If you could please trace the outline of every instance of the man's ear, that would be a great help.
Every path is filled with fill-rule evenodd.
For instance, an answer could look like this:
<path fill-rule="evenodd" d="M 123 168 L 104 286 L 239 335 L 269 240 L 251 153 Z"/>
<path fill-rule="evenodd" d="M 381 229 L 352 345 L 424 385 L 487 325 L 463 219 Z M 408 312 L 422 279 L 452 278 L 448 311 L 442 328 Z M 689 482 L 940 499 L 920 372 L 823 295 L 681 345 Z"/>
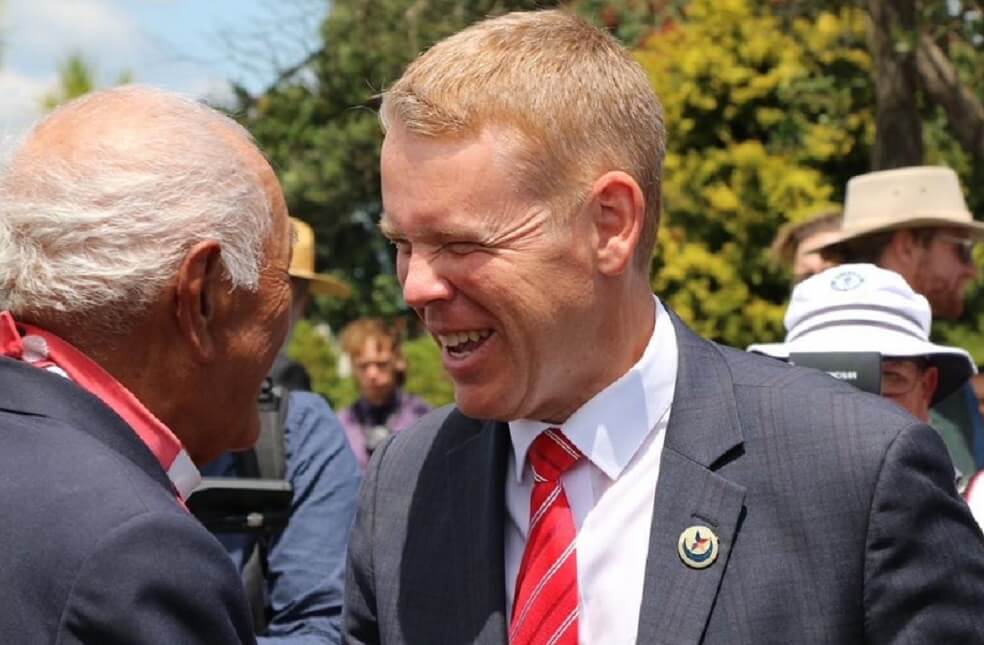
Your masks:
<path fill-rule="evenodd" d="M 224 287 L 221 268 L 221 245 L 212 239 L 195 244 L 187 253 L 179 268 L 175 289 L 175 301 L 176 313 L 179 329 L 196 357 L 201 361 L 211 360 L 215 355 L 216 349 L 214 324 L 219 295 Z"/>
<path fill-rule="evenodd" d="M 922 260 L 924 248 L 919 243 L 911 230 L 903 229 L 895 232 L 892 236 L 879 264 L 886 264 L 896 270 L 900 269 L 904 276 L 909 275 L 911 271 L 917 270 Z M 885 253 L 891 254 L 891 258 L 885 258 Z"/>
<path fill-rule="evenodd" d="M 596 206 L 593 210 L 594 223 L 597 240 L 596 257 L 599 269 L 604 275 L 613 276 L 621 274 L 631 262 L 639 243 L 645 216 L 645 201 L 638 183 L 627 173 L 620 171 L 612 171 L 604 174 L 593 185 L 591 197 Z"/>

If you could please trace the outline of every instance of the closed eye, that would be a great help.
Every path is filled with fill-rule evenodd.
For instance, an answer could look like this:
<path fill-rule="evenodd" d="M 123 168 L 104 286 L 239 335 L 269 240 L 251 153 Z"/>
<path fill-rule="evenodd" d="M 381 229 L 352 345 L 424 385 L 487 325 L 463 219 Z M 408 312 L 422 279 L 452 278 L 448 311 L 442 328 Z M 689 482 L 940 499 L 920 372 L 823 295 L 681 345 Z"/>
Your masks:
<path fill-rule="evenodd" d="M 410 244 L 407 240 L 399 238 L 388 238 L 388 240 L 392 245 L 396 247 L 398 253 L 405 253 L 409 252 L 410 248 Z"/>
<path fill-rule="evenodd" d="M 465 255 L 479 251 L 486 250 L 485 246 L 479 243 L 471 242 L 449 242 L 442 245 L 443 249 L 448 251 L 453 254 L 458 255 Z"/>

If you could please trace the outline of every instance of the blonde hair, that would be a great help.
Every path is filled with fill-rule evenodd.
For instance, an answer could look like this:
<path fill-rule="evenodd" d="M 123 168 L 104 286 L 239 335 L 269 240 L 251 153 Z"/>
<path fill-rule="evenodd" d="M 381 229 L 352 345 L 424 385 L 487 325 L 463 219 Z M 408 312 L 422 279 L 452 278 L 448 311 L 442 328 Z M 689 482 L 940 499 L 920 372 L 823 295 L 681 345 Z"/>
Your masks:
<path fill-rule="evenodd" d="M 473 137 L 489 125 L 504 126 L 516 134 L 519 152 L 516 174 L 521 186 L 530 196 L 572 213 L 586 196 L 592 182 L 605 171 L 620 170 L 630 174 L 640 186 L 646 201 L 645 221 L 636 258 L 648 265 L 659 222 L 662 160 L 665 152 L 665 132 L 662 109 L 644 71 L 615 39 L 573 15 L 557 10 L 512 13 L 482 21 L 448 38 L 418 57 L 383 97 L 380 115 L 384 129 L 398 123 L 414 134 L 433 137 Z"/>
<path fill-rule="evenodd" d="M 385 347 L 391 350 L 395 356 L 400 356 L 400 331 L 379 318 L 362 318 L 349 323 L 342 332 L 340 340 L 343 351 L 353 359 L 357 359 L 365 349 L 367 343 L 371 341 L 376 343 L 380 347 Z"/>

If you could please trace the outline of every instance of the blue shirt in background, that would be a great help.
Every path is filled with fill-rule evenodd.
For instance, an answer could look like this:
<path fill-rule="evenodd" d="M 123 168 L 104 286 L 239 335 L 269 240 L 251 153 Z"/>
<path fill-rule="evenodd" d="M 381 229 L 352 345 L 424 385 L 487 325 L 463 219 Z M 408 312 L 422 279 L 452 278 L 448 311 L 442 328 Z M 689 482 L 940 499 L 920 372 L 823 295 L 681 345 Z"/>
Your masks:
<path fill-rule="evenodd" d="M 295 391 L 289 394 L 287 419 L 285 423 L 286 477 L 293 487 L 292 509 L 287 527 L 270 541 L 265 589 L 270 615 L 266 635 L 258 638 L 259 643 L 304 645 L 341 643 L 340 624 L 347 543 L 355 513 L 360 472 L 342 426 L 324 399 L 315 393 Z M 223 534 L 217 535 L 241 571 L 252 553 L 257 538 L 251 535 Z M 203 476 L 237 476 L 238 462 L 234 454 L 227 454 L 203 468 Z"/>

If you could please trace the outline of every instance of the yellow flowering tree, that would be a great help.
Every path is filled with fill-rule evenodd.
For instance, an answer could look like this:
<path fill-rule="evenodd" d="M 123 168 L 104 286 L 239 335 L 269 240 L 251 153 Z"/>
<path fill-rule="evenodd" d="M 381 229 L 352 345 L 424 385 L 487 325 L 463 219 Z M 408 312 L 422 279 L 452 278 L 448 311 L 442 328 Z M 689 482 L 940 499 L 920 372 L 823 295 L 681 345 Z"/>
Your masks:
<path fill-rule="evenodd" d="M 659 248 L 653 262 L 653 289 L 702 335 L 736 346 L 781 337 L 783 312 L 789 289 L 788 275 L 768 261 L 766 250 L 779 225 L 837 205 L 848 177 L 866 171 L 874 132 L 871 63 L 866 47 L 864 14 L 850 7 L 812 17 L 786 18 L 776 15 L 767 4 L 750 0 L 694 0 L 686 5 L 681 21 L 668 22 L 636 51 L 665 106 L 669 146 L 664 171 L 664 205 Z"/>

